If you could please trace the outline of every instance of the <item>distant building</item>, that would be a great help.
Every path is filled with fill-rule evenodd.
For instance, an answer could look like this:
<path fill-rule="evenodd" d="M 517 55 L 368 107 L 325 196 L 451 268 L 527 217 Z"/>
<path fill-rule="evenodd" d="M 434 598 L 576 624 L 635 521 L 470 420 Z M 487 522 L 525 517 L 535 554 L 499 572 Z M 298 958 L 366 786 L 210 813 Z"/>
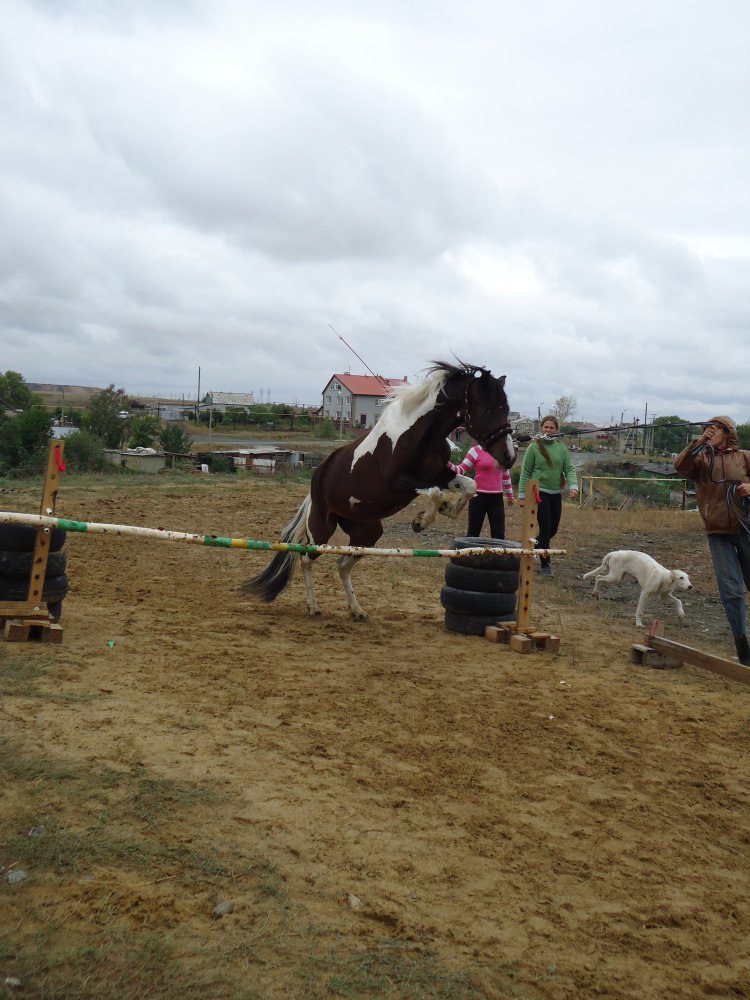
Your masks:
<path fill-rule="evenodd" d="M 241 408 L 255 405 L 254 393 L 212 392 L 206 394 L 199 403 L 199 411 L 212 411 L 224 414 L 229 408 Z"/>
<path fill-rule="evenodd" d="M 336 423 L 343 422 L 350 426 L 362 429 L 372 428 L 382 414 L 382 408 L 393 387 L 408 384 L 407 378 L 394 379 L 377 376 L 352 375 L 348 374 L 333 374 L 323 390 L 322 397 L 322 414 L 324 418 L 329 418 Z"/>

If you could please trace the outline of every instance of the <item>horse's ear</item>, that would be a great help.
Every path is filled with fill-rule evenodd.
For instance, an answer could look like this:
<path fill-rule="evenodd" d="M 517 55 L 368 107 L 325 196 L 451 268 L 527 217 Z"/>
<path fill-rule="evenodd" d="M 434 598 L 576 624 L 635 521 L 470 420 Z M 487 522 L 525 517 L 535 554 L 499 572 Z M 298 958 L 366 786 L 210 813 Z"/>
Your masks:
<path fill-rule="evenodd" d="M 503 375 L 503 376 L 498 377 L 497 381 L 500 387 L 503 388 L 506 380 L 507 375 Z"/>

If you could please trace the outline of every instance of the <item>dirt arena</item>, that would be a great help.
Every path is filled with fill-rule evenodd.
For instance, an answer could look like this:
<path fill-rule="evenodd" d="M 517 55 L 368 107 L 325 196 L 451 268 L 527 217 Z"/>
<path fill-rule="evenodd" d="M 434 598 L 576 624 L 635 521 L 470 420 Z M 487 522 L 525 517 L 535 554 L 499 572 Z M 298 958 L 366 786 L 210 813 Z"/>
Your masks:
<path fill-rule="evenodd" d="M 589 512 L 565 504 L 555 579 L 535 581 L 534 625 L 561 636 L 560 653 L 524 654 L 444 631 L 439 600 L 443 560 L 370 559 L 355 570 L 354 583 L 370 622 L 351 622 L 332 558 L 315 565 L 321 620 L 307 618 L 301 577 L 272 605 L 255 605 L 238 595 L 238 584 L 267 563 L 262 553 L 69 534 L 63 645 L 0 643 L 0 729 L 7 779 L 0 789 L 0 977 L 20 980 L 26 996 L 366 997 L 671 998 L 750 996 L 750 687 L 688 667 L 656 671 L 629 663 L 630 646 L 644 637 L 634 626 L 635 584 L 611 589 L 599 603 L 579 576 L 611 548 L 641 548 L 694 579 L 681 624 L 669 604 L 647 610 L 666 621 L 666 635 L 710 651 L 732 655 L 697 514 Z M 259 478 L 172 476 L 64 480 L 56 512 L 66 518 L 272 539 L 295 510 L 307 488 Z M 410 509 L 389 526 L 384 544 L 441 548 L 466 528 L 442 521 L 421 538 L 409 532 Z M 37 490 L 13 485 L 0 492 L 1 509 L 38 511 Z M 510 511 L 508 537 L 520 534 L 520 511 Z M 116 980 L 90 955 L 93 948 L 116 969 Z M 14 866 L 28 871 L 23 883 L 6 884 Z M 27 831 L 45 827 L 32 852 Z M 234 910 L 219 919 L 212 911 L 223 902 Z"/>

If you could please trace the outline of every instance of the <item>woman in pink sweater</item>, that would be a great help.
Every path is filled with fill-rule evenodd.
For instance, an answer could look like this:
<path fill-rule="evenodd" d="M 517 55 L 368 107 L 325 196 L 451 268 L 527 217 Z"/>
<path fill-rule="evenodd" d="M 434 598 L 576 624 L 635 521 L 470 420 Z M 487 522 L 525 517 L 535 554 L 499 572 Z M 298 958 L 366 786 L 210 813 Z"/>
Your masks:
<path fill-rule="evenodd" d="M 505 518 L 504 495 L 510 506 L 515 502 L 509 470 L 500 467 L 498 462 L 479 445 L 475 445 L 468 452 L 460 465 L 448 463 L 449 467 L 457 474 L 466 475 L 470 469 L 474 470 L 477 492 L 469 503 L 467 535 L 473 537 L 480 537 L 485 515 L 489 518 L 491 537 L 501 539 L 505 537 Z"/>

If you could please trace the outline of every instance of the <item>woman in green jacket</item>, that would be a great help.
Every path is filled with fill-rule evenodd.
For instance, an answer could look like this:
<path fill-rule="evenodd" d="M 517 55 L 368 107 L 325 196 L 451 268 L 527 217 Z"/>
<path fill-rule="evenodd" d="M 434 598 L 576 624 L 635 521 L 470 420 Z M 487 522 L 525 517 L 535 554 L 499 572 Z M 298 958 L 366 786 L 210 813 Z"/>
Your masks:
<path fill-rule="evenodd" d="M 519 482 L 518 500 L 521 507 L 525 505 L 525 487 L 528 480 L 538 480 L 540 497 L 537 516 L 539 529 L 536 548 L 545 549 L 550 547 L 552 538 L 557 534 L 562 512 L 562 492 L 567 484 L 571 500 L 578 497 L 577 477 L 568 450 L 562 442 L 551 436 L 559 432 L 559 420 L 553 415 L 546 415 L 541 422 L 542 437 L 533 441 L 526 450 Z M 541 556 L 541 574 L 548 576 L 553 575 L 550 557 Z"/>

